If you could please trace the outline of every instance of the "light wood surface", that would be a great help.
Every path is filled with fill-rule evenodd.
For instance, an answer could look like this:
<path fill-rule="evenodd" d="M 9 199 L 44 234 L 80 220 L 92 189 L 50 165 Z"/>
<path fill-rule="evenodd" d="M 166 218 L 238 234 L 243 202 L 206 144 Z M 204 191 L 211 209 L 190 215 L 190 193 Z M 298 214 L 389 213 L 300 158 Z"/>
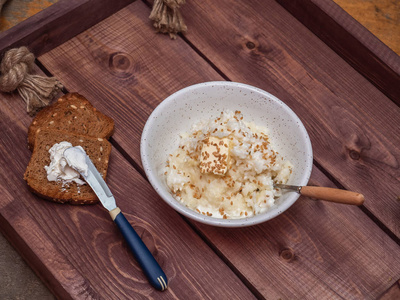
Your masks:
<path fill-rule="evenodd" d="M 125 215 L 139 233 L 169 278 L 169 289 L 164 293 L 158 293 L 148 285 L 146 279 L 130 254 L 107 212 L 99 205 L 80 207 L 46 202 L 30 193 L 22 179 L 30 154 L 26 144 L 26 134 L 31 118 L 25 114 L 24 104 L 17 95 L 0 95 L 0 125 L 2 136 L 0 143 L 0 218 L 1 230 L 56 296 L 63 299 L 99 298 L 134 299 L 158 298 L 163 299 L 219 299 L 373 299 L 399 296 L 400 258 L 398 211 L 399 179 L 399 126 L 400 110 L 396 102 L 389 98 L 275 1 L 207 1 L 188 1 L 182 9 L 190 31 L 173 42 L 168 36 L 155 34 L 148 17 L 150 9 L 146 2 L 136 1 L 57 47 L 52 36 L 49 44 L 33 42 L 40 55 L 37 60 L 44 70 L 60 79 L 68 91 L 82 93 L 101 111 L 114 118 L 116 125 L 107 181 Z M 142 129 L 152 110 L 167 96 L 188 85 L 211 80 L 233 80 L 257 86 L 277 96 L 294 110 L 306 126 L 312 141 L 315 162 L 309 184 L 358 191 L 365 194 L 367 200 L 362 208 L 300 198 L 288 211 L 271 221 L 255 226 L 239 229 L 215 228 L 185 219 L 162 201 L 147 181 L 141 166 L 139 144 Z M 27 40 L 42 31 L 38 26 L 34 34 L 25 36 Z M 66 26 L 63 32 L 69 34 Z"/>
<path fill-rule="evenodd" d="M 391 49 L 395 52 L 400 55 L 400 2 L 391 0 L 334 0 L 337 4 L 369 30 Z"/>
<path fill-rule="evenodd" d="M 5 31 L 13 27 L 27 19 L 32 16 L 42 11 L 58 1 L 59 0 L 7 0 L 0 13 L 0 31 Z"/>
<path fill-rule="evenodd" d="M 363 204 L 365 200 L 364 196 L 362 194 L 350 191 L 340 189 L 321 187 L 306 186 L 302 188 L 302 195 L 305 196 L 322 200 L 331 201 L 337 203 L 339 203 L 359 206 Z"/>

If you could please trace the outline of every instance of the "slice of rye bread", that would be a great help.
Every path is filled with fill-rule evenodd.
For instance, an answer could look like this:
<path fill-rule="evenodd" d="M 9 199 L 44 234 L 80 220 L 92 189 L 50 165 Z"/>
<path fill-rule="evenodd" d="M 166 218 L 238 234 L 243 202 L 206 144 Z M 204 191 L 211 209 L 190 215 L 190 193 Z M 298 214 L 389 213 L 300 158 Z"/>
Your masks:
<path fill-rule="evenodd" d="M 77 134 L 103 138 L 109 138 L 112 134 L 114 130 L 114 121 L 109 117 L 96 110 L 90 102 L 84 97 L 77 93 L 68 93 L 60 98 L 50 106 L 46 107 L 39 112 L 33 120 L 28 130 L 28 146 L 31 150 L 34 148 L 35 138 L 38 131 L 46 128 L 65 131 Z"/>
<path fill-rule="evenodd" d="M 44 167 L 50 165 L 50 158 L 49 149 L 55 144 L 64 141 L 70 142 L 74 146 L 82 146 L 104 179 L 106 178 L 111 148 L 111 144 L 105 139 L 79 135 L 55 130 L 43 129 L 37 134 L 33 151 L 30 161 L 25 172 L 24 177 L 31 191 L 43 198 L 60 203 L 64 203 L 68 202 L 72 204 L 91 204 L 99 201 L 97 197 L 88 184 L 78 185 L 74 182 L 63 185 L 61 181 L 56 182 L 47 180 L 47 173 Z"/>

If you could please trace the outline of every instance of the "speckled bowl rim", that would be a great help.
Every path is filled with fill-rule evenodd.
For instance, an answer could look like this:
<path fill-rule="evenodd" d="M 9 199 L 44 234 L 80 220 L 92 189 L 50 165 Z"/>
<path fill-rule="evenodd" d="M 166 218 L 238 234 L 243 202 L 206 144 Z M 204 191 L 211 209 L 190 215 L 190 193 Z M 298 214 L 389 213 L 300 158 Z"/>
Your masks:
<path fill-rule="evenodd" d="M 206 224 L 219 227 L 246 227 L 262 223 L 272 219 L 281 214 L 294 204 L 300 195 L 294 192 L 290 194 L 284 202 L 280 203 L 279 207 L 275 207 L 262 214 L 246 218 L 236 219 L 220 219 L 202 215 L 192 210 L 180 203 L 172 196 L 170 192 L 166 191 L 158 186 L 157 181 L 157 175 L 152 172 L 150 165 L 150 158 L 147 154 L 145 142 L 156 121 L 159 114 L 163 112 L 170 102 L 180 95 L 193 91 L 199 88 L 221 86 L 240 88 L 260 94 L 270 99 L 279 103 L 283 110 L 291 116 L 298 125 L 300 133 L 305 143 L 306 147 L 305 151 L 306 155 L 306 164 L 301 182 L 297 183 L 300 185 L 307 185 L 311 174 L 313 163 L 313 155 L 311 143 L 308 133 L 298 116 L 283 102 L 273 95 L 263 90 L 250 85 L 235 82 L 221 81 L 213 81 L 196 84 L 186 87 L 170 95 L 155 108 L 149 117 L 144 127 L 141 138 L 140 151 L 142 164 L 147 177 L 150 183 L 155 190 L 166 203 L 181 214 L 195 221 Z"/>

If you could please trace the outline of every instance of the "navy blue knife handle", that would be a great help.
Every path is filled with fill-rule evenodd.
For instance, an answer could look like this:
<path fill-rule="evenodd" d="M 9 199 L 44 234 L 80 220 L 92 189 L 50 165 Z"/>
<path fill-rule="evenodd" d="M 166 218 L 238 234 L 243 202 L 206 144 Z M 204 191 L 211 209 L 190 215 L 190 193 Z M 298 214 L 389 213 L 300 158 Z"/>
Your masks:
<path fill-rule="evenodd" d="M 116 223 L 124 237 L 128 245 L 149 281 L 157 290 L 164 291 L 167 287 L 168 282 L 165 274 L 149 250 L 123 214 L 121 212 L 115 217 L 114 222 Z"/>

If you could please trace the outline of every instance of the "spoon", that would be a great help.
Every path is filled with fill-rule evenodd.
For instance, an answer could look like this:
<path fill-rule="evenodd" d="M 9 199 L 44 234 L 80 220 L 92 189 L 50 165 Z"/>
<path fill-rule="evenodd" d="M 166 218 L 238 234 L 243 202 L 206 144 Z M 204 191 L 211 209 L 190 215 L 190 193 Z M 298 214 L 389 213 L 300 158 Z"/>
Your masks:
<path fill-rule="evenodd" d="M 274 184 L 274 187 L 296 191 L 298 193 L 305 196 L 338 203 L 354 205 L 362 205 L 364 202 L 364 197 L 362 194 L 355 192 L 333 188 L 312 186 L 299 186 L 280 184 Z"/>

